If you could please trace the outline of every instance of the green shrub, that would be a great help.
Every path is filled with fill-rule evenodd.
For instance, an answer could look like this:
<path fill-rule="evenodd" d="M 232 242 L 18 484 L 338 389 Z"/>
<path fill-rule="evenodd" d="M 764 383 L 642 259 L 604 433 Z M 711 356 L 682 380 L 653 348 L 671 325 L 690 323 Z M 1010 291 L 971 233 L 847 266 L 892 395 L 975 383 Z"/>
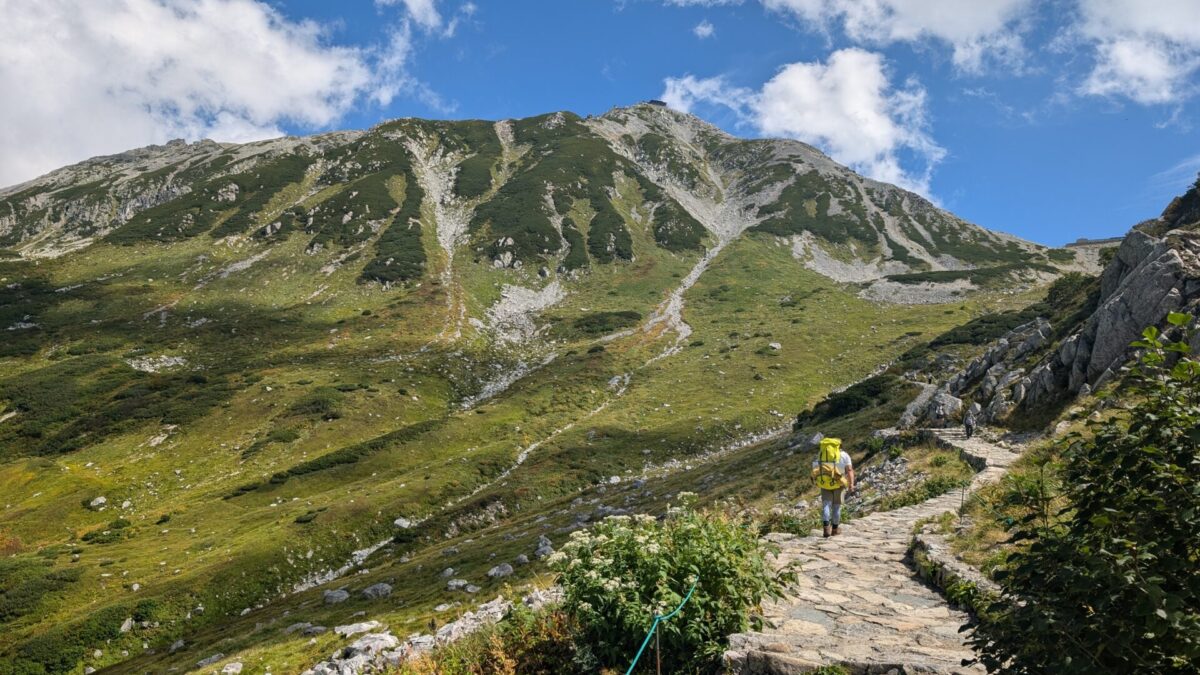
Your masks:
<path fill-rule="evenodd" d="M 297 400 L 288 407 L 288 414 L 293 416 L 314 417 L 326 420 L 338 419 L 342 416 L 339 407 L 343 397 L 341 392 L 331 387 L 320 387 Z"/>
<path fill-rule="evenodd" d="M 83 573 L 79 568 L 55 569 L 52 561 L 24 556 L 14 556 L 7 558 L 0 558 L 0 624 L 4 623 L 36 611 L 45 596 L 63 589 L 70 584 L 79 580 Z"/>
<path fill-rule="evenodd" d="M 694 581 L 697 585 L 694 595 L 677 616 L 659 625 L 662 664 L 667 673 L 715 668 L 728 635 L 751 628 L 751 614 L 765 598 L 780 597 L 785 583 L 795 578 L 790 568 L 776 573 L 767 557 L 775 550 L 758 538 L 758 528 L 722 514 L 694 510 L 694 495 L 684 494 L 661 523 L 647 515 L 609 517 L 589 531 L 578 531 L 549 561 L 564 590 L 564 610 L 580 623 L 581 635 L 601 666 L 625 667 L 651 627 L 655 614 L 666 614 L 679 605 Z"/>
<path fill-rule="evenodd" d="M 1128 414 L 1093 426 L 1090 437 L 1074 434 L 1064 440 L 1063 490 L 1068 506 L 1053 519 L 1033 509 L 1016 527 L 1013 538 L 1033 543 L 1010 554 L 1006 567 L 994 574 L 1004 593 L 969 639 L 991 673 L 1194 673 L 1200 658 L 1200 459 L 1200 363 L 1187 356 L 1187 336 L 1178 341 L 1164 340 L 1152 326 L 1134 346 L 1147 350 L 1132 375 L 1136 404 Z M 1189 323 L 1191 317 L 1172 313 L 1168 321 L 1179 328 Z"/>

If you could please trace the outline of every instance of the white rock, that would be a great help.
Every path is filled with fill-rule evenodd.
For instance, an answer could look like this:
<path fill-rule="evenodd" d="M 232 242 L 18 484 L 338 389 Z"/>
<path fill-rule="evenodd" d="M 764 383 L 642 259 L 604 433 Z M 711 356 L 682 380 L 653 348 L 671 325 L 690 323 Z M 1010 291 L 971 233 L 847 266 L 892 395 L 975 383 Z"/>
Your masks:
<path fill-rule="evenodd" d="M 225 674 L 234 675 L 241 673 L 244 665 L 240 662 L 232 662 L 227 664 L 222 668 L 221 673 Z"/>
<path fill-rule="evenodd" d="M 333 629 L 335 633 L 344 637 L 349 637 L 353 635 L 373 631 L 382 625 L 377 621 L 363 622 L 338 626 Z"/>

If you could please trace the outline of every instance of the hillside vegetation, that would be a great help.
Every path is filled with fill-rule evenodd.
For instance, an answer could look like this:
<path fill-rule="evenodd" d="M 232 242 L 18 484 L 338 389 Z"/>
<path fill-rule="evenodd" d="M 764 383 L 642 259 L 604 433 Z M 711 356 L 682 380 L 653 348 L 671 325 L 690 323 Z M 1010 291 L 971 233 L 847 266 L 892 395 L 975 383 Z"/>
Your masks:
<path fill-rule="evenodd" d="M 586 119 L 565 112 L 499 123 L 396 120 L 368 130 L 240 145 L 174 143 L 88 161 L 0 193 L 0 246 L 17 253 L 0 257 L 0 589 L 0 673 L 76 673 L 85 667 L 144 672 L 241 662 L 245 673 L 300 673 L 345 643 L 331 631 L 285 630 L 296 622 L 331 627 L 370 618 L 405 636 L 445 623 L 507 587 L 546 581 L 548 570 L 535 554 L 543 535 L 559 548 L 570 531 L 613 512 L 661 513 L 679 491 L 695 491 L 706 502 L 735 498 L 763 510 L 807 471 L 785 448 L 795 412 L 812 408 L 813 420 L 855 439 L 850 420 L 902 408 L 913 385 L 896 369 L 817 406 L 832 390 L 863 380 L 897 359 L 913 361 L 950 345 L 979 345 L 978 326 L 1026 311 L 1058 268 L 1049 251 L 963 222 L 913 194 L 863 178 L 798 142 L 739 140 L 674 111 L 642 105 Z M 942 302 L 886 303 L 865 293 L 886 275 L 947 273 L 969 268 L 990 281 L 959 287 Z M 327 604 L 324 593 L 344 587 L 349 599 Z M 380 582 L 391 592 L 366 598 L 362 591 Z M 512 575 L 487 576 L 500 563 L 512 564 Z"/>

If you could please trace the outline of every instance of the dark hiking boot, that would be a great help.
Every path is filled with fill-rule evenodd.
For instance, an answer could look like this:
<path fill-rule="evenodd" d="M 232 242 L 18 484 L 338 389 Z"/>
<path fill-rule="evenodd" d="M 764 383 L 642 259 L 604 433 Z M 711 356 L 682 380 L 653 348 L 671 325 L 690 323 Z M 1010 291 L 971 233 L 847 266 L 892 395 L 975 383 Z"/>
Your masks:
<path fill-rule="evenodd" d="M 834 537 L 835 536 L 839 535 L 839 526 L 835 525 L 832 528 L 831 533 Z"/>
<path fill-rule="evenodd" d="M 827 538 L 831 536 L 831 527 L 829 524 L 825 524 L 823 528 L 823 536 Z"/>

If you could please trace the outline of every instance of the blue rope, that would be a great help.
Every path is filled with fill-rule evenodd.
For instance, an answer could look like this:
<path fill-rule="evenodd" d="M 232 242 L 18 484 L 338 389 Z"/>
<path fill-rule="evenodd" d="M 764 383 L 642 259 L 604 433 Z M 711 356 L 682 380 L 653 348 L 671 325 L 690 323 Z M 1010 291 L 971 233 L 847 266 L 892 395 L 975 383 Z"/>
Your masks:
<path fill-rule="evenodd" d="M 652 626 L 631 664 L 624 675 L 629 675 L 632 673 L 655 631 L 660 622 L 674 617 L 683 607 L 688 601 L 692 595 L 698 583 L 698 577 L 693 583 L 690 589 L 679 605 L 671 612 L 665 616 L 661 615 L 656 615 Z"/>

